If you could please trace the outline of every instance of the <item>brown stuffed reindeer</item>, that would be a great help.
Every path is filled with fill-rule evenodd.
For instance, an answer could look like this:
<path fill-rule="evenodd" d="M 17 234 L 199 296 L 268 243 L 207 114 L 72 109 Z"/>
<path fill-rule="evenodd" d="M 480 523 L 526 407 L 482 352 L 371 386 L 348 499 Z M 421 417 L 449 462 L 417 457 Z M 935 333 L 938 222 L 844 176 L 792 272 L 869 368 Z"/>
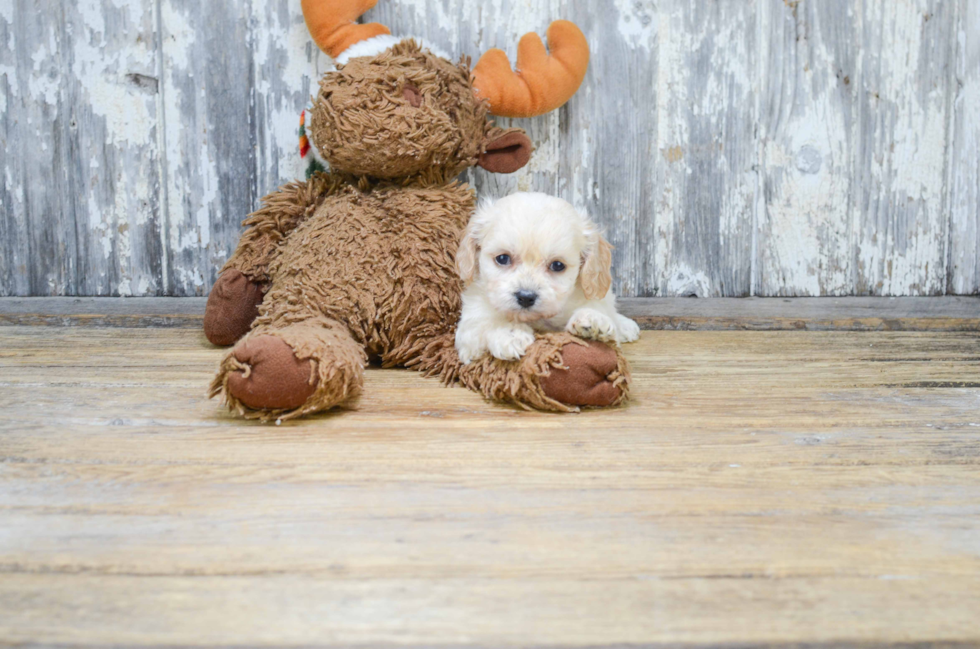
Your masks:
<path fill-rule="evenodd" d="M 499 49 L 488 52 L 471 72 L 466 59 L 456 66 L 410 39 L 397 42 L 382 25 L 353 22 L 377 0 L 303 0 L 304 16 L 317 43 L 337 61 L 337 69 L 323 76 L 306 129 L 309 137 L 331 169 L 286 186 L 265 198 L 261 209 L 249 217 L 239 246 L 222 271 L 208 301 L 204 327 L 210 342 L 235 346 L 222 361 L 210 395 L 222 394 L 230 407 L 246 418 L 287 419 L 345 404 L 361 391 L 365 365 L 370 359 L 386 367 L 407 367 L 460 383 L 491 398 L 542 410 L 571 411 L 580 406 L 609 406 L 624 401 L 628 385 L 627 363 L 616 349 L 561 333 L 541 336 L 520 361 L 506 362 L 487 357 L 465 366 L 458 361 L 453 337 L 460 310 L 461 285 L 453 261 L 459 238 L 475 206 L 475 192 L 454 178 L 474 164 L 494 172 L 511 173 L 527 164 L 533 147 L 523 130 L 494 128 L 487 115 L 534 116 L 562 106 L 579 87 L 588 64 L 588 47 L 579 29 L 569 22 L 554 22 L 548 32 L 550 56 L 538 36 L 527 34 L 520 42 L 517 74 Z"/>

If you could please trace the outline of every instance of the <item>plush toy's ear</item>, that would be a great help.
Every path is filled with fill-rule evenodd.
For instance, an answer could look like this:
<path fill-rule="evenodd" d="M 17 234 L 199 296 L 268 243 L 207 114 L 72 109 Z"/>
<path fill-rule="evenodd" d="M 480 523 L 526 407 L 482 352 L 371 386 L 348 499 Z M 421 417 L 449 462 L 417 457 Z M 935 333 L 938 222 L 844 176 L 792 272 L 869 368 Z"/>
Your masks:
<path fill-rule="evenodd" d="M 506 174 L 512 173 L 522 168 L 529 162 L 533 149 L 533 145 L 523 130 L 518 128 L 505 129 L 493 128 L 488 134 L 485 150 L 481 155 L 478 162 L 479 166 L 491 172 Z"/>
<path fill-rule="evenodd" d="M 456 259 L 457 270 L 464 284 L 468 286 L 472 282 L 476 275 L 478 266 L 478 251 L 477 234 L 473 223 L 471 222 L 464 232 L 457 252 Z"/>
<path fill-rule="evenodd" d="M 595 227 L 590 227 L 586 233 L 586 246 L 583 252 L 583 263 L 579 277 L 579 281 L 585 295 L 589 300 L 598 300 L 604 298 L 609 290 L 612 282 L 611 271 L 612 254 L 613 246 L 606 241 Z"/>

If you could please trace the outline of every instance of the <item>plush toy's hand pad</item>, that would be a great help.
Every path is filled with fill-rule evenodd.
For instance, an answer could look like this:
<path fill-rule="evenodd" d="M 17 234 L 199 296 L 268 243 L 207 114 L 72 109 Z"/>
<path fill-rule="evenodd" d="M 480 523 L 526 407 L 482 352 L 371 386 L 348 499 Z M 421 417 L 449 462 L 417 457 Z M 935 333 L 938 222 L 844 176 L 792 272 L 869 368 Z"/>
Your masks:
<path fill-rule="evenodd" d="M 541 386 L 547 396 L 566 405 L 602 407 L 613 405 L 622 396 L 623 382 L 618 374 L 618 357 L 616 351 L 603 343 L 591 341 L 586 345 L 572 343 L 566 344 L 562 349 L 563 368 L 552 368 L 549 375 L 541 378 Z"/>
<path fill-rule="evenodd" d="M 204 320 L 204 332 L 209 341 L 216 345 L 229 346 L 233 344 L 248 332 L 259 311 L 259 307 L 265 294 L 262 285 L 254 282 L 237 270 L 229 269 L 220 275 L 209 295 Z"/>

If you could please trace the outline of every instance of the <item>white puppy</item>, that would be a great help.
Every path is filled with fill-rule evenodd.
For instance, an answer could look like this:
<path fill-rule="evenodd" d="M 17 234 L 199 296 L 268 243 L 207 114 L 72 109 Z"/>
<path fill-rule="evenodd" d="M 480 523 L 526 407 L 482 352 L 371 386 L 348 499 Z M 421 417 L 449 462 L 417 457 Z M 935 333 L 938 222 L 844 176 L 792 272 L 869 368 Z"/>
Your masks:
<path fill-rule="evenodd" d="M 494 202 L 482 203 L 464 233 L 457 256 L 457 267 L 466 287 L 462 297 L 462 312 L 456 335 L 456 346 L 461 362 L 468 364 L 486 353 L 503 360 L 518 360 L 535 340 L 535 332 L 566 331 L 583 338 L 619 344 L 638 340 L 639 328 L 635 322 L 617 313 L 611 285 L 611 246 L 592 223 L 564 200 L 539 193 L 518 193 Z"/>

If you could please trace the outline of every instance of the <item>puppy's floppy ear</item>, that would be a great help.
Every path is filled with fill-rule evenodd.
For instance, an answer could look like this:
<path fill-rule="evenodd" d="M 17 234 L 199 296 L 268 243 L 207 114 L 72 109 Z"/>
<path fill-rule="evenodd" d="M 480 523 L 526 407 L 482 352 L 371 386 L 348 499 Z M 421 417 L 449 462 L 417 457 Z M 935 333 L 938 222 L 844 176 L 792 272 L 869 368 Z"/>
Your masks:
<path fill-rule="evenodd" d="M 478 248 L 476 227 L 474 221 L 471 221 L 464 232 L 456 255 L 456 260 L 457 270 L 465 285 L 469 285 L 474 280 L 478 267 Z"/>
<path fill-rule="evenodd" d="M 612 283 L 611 266 L 613 245 L 609 244 L 596 228 L 590 225 L 586 230 L 586 245 L 583 251 L 583 262 L 579 277 L 580 284 L 586 297 L 591 300 L 602 299 L 608 292 Z"/>

